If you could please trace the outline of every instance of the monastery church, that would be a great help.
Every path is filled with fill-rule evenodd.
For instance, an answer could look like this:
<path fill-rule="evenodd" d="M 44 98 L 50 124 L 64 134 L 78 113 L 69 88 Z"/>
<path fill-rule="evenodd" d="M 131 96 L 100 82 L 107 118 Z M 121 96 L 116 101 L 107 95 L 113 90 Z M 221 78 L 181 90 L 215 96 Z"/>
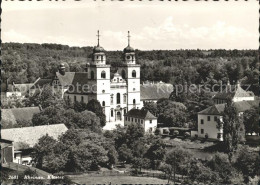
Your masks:
<path fill-rule="evenodd" d="M 106 56 L 104 48 L 100 46 L 99 39 L 100 35 L 98 30 L 98 44 L 93 49 L 92 57 L 92 61 L 88 64 L 86 66 L 85 72 L 75 74 L 72 84 L 64 94 L 64 98 L 72 102 L 79 101 L 86 103 L 92 99 L 98 100 L 103 108 L 106 116 L 106 121 L 109 122 L 123 123 L 124 119 L 124 115 L 130 110 L 134 108 L 139 109 L 143 108 L 140 102 L 140 65 L 136 63 L 135 55 L 135 51 L 130 45 L 130 35 L 128 31 L 128 45 L 123 51 L 123 62 L 121 66 L 119 66 L 117 72 L 114 74 L 112 80 L 110 77 L 110 65 L 106 64 Z M 65 67 L 61 65 L 60 73 L 65 73 Z"/>

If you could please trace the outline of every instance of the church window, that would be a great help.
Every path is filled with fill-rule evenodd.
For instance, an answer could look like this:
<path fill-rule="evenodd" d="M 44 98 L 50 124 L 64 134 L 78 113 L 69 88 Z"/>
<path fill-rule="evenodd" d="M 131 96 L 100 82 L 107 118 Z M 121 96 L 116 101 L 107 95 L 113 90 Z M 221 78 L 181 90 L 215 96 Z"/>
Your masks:
<path fill-rule="evenodd" d="M 91 71 L 91 79 L 94 79 L 94 73 L 95 72 Z"/>
<path fill-rule="evenodd" d="M 133 100 L 133 104 L 136 104 L 136 100 L 134 98 Z"/>
<path fill-rule="evenodd" d="M 152 122 L 152 120 L 150 120 L 150 125 Z"/>
<path fill-rule="evenodd" d="M 101 56 L 101 60 L 103 63 L 103 56 Z"/>
<path fill-rule="evenodd" d="M 143 124 L 143 120 L 141 120 L 142 125 Z"/>
<path fill-rule="evenodd" d="M 132 72 L 132 77 L 136 77 L 136 71 L 134 69 Z"/>
<path fill-rule="evenodd" d="M 111 117 L 113 117 L 113 110 L 111 110 Z"/>
<path fill-rule="evenodd" d="M 127 58 L 128 59 L 132 58 L 128 55 Z"/>
<path fill-rule="evenodd" d="M 132 64 L 134 61 L 134 56 L 132 56 Z"/>
<path fill-rule="evenodd" d="M 78 101 L 77 100 L 75 95 L 74 98 L 74 102 Z"/>
<path fill-rule="evenodd" d="M 102 90 L 102 93 L 105 93 L 105 90 Z"/>
<path fill-rule="evenodd" d="M 111 96 L 111 106 L 113 103 L 113 96 Z"/>
<path fill-rule="evenodd" d="M 122 78 L 125 79 L 126 77 L 126 75 L 125 70 L 122 70 Z"/>
<path fill-rule="evenodd" d="M 133 88 L 133 91 L 135 91 L 135 88 Z"/>
<path fill-rule="evenodd" d="M 70 100 L 70 98 L 71 97 L 67 96 L 67 99 Z"/>
<path fill-rule="evenodd" d="M 126 109 L 124 109 L 124 114 L 126 114 Z"/>
<path fill-rule="evenodd" d="M 117 104 L 120 104 L 120 93 L 117 93 Z"/>
<path fill-rule="evenodd" d="M 85 97 L 81 96 L 81 102 L 84 102 L 84 98 Z"/>
<path fill-rule="evenodd" d="M 124 94 L 123 99 L 123 103 L 126 103 L 126 98 L 127 98 L 126 94 Z"/>
<path fill-rule="evenodd" d="M 119 82 L 119 78 L 117 78 L 117 82 Z"/>
<path fill-rule="evenodd" d="M 132 121 L 133 123 L 133 119 L 132 117 Z"/>
<path fill-rule="evenodd" d="M 104 78 L 102 79 L 106 78 L 106 73 L 107 72 L 103 71 L 101 73 L 101 78 Z"/>
<path fill-rule="evenodd" d="M 102 104 L 102 106 L 105 106 L 105 101 L 103 101 Z"/>

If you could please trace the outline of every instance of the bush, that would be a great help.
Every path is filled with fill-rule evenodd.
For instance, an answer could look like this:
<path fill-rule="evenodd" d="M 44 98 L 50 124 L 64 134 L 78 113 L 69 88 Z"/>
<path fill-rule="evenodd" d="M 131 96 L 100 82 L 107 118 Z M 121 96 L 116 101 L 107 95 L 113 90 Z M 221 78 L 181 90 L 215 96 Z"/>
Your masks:
<path fill-rule="evenodd" d="M 190 133 L 189 132 L 185 132 L 184 135 L 184 137 L 187 137 L 185 138 L 190 137 Z"/>
<path fill-rule="evenodd" d="M 155 135 L 160 135 L 161 133 L 159 128 L 158 127 L 155 131 Z"/>
<path fill-rule="evenodd" d="M 163 134 L 168 135 L 170 132 L 168 128 L 164 129 L 163 130 Z"/>
<path fill-rule="evenodd" d="M 174 136 L 178 136 L 179 135 L 179 131 L 178 130 L 174 130 Z"/>

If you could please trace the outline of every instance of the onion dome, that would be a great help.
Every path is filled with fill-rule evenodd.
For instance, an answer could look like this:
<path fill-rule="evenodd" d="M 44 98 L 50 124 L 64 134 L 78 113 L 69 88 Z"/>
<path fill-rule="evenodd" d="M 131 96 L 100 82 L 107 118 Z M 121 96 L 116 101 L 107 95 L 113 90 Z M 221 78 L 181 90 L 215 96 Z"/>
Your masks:
<path fill-rule="evenodd" d="M 130 45 L 130 36 L 131 38 L 130 33 L 128 30 L 128 37 L 127 35 L 128 39 L 128 45 L 125 49 L 124 47 L 124 53 L 131 53 L 135 51 L 134 48 L 133 49 Z"/>
<path fill-rule="evenodd" d="M 61 69 L 65 69 L 65 67 L 64 63 L 61 63 L 59 67 Z"/>
<path fill-rule="evenodd" d="M 104 48 L 98 45 L 99 46 L 95 46 L 93 49 L 93 53 L 101 53 L 105 51 Z"/>
<path fill-rule="evenodd" d="M 128 45 L 125 49 L 124 47 L 124 53 L 130 53 L 135 51 L 133 47 L 132 49 L 132 47 Z"/>

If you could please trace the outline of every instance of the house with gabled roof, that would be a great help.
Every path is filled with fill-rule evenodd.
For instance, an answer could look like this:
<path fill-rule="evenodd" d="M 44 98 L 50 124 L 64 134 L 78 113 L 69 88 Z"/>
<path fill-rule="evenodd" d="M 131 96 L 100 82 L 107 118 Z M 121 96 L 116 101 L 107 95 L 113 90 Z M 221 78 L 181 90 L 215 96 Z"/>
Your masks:
<path fill-rule="evenodd" d="M 165 98 L 169 98 L 173 90 L 173 86 L 172 84 L 162 83 L 164 82 L 160 82 L 155 84 L 153 83 L 145 83 L 140 85 L 140 99 L 142 107 L 144 103 L 145 102 L 152 102 L 156 103 L 159 99 Z"/>
<path fill-rule="evenodd" d="M 32 147 L 36 144 L 37 144 L 40 138 L 46 135 L 52 137 L 56 140 L 64 133 L 69 129 L 63 124 L 54 124 L 52 125 L 46 125 L 27 127 L 18 128 L 4 129 L 1 130 L 1 139 L 8 140 L 12 141 L 14 146 L 14 157 L 13 162 L 21 164 L 31 164 L 32 158 L 31 153 L 32 155 Z M 21 149 L 21 145 L 25 146 L 27 147 Z"/>
<path fill-rule="evenodd" d="M 199 112 L 198 113 L 198 129 L 197 133 L 199 137 L 203 138 L 207 136 L 209 138 L 213 139 L 217 139 L 221 141 L 223 140 L 223 130 L 217 128 L 218 122 L 218 120 L 222 121 L 222 114 L 224 111 L 226 104 L 226 103 L 222 104 L 216 104 L 205 109 Z M 239 115 L 242 115 L 245 111 L 250 109 L 254 106 L 258 106 L 259 102 L 260 101 L 241 101 L 237 102 L 233 102 L 233 103 L 237 110 Z"/>
<path fill-rule="evenodd" d="M 18 120 L 23 121 L 31 121 L 34 114 L 41 112 L 39 107 L 24 107 L 22 108 L 18 108 L 6 109 L 2 109 L 2 118 L 1 127 L 4 128 L 12 127 L 12 125 L 16 124 Z"/>
<path fill-rule="evenodd" d="M 219 92 L 215 95 L 214 95 L 213 99 L 215 104 L 218 104 L 227 103 L 227 99 L 230 98 L 231 98 L 233 102 L 246 101 L 253 101 L 255 100 L 255 96 L 254 96 L 253 92 L 249 91 L 245 91 L 241 86 L 239 80 L 236 85 L 230 85 L 229 81 L 223 90 L 221 87 L 220 92 Z"/>
<path fill-rule="evenodd" d="M 154 132 L 157 126 L 157 117 L 156 117 L 146 109 L 142 108 L 143 109 L 132 109 L 125 114 L 124 117 L 124 126 L 126 126 L 133 123 L 140 124 L 142 125 L 145 131 L 145 132 L 152 133 Z"/>

